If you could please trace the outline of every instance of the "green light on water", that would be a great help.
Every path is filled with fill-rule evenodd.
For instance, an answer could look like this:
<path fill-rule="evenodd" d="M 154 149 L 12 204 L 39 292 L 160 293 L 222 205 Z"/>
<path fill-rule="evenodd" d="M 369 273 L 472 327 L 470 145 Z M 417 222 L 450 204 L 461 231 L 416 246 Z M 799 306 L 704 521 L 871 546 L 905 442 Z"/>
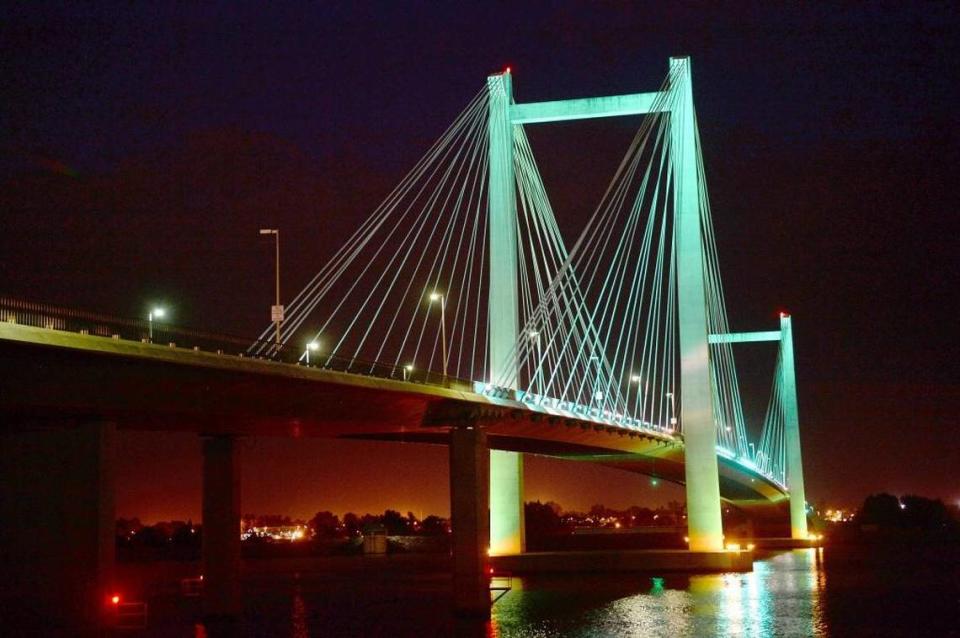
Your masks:
<path fill-rule="evenodd" d="M 650 594 L 655 595 L 662 594 L 664 591 L 664 579 L 661 577 L 654 577 L 650 579 L 652 584 Z"/>
<path fill-rule="evenodd" d="M 656 478 L 651 478 L 650 481 L 651 486 L 655 487 L 659 485 L 659 480 Z"/>

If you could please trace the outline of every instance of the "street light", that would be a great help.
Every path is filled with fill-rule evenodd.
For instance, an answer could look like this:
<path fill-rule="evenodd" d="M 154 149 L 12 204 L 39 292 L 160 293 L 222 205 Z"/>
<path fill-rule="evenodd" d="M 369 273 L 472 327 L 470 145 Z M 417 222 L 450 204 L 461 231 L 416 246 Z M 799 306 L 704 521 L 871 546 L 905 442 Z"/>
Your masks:
<path fill-rule="evenodd" d="M 148 316 L 148 335 L 151 342 L 153 339 L 153 324 L 154 318 L 160 319 L 164 317 L 166 312 L 164 308 L 160 307 L 156 307 L 149 311 Z"/>
<path fill-rule="evenodd" d="M 534 340 L 537 353 L 537 358 L 534 378 L 536 382 L 537 390 L 538 394 L 543 395 L 543 380 L 542 373 L 543 359 L 541 345 L 540 332 L 536 330 L 530 330 L 526 333 L 530 339 Z"/>
<path fill-rule="evenodd" d="M 306 365 L 310 366 L 310 352 L 319 350 L 320 345 L 315 339 L 307 344 L 305 352 L 305 361 Z"/>
<path fill-rule="evenodd" d="M 271 309 L 271 319 L 276 325 L 276 332 L 275 341 L 277 353 L 279 353 L 281 337 L 281 325 L 284 318 L 284 309 L 280 302 L 280 259 L 279 236 L 279 229 L 272 229 L 260 228 L 259 235 L 273 235 L 275 238 L 275 256 L 276 285 L 275 304 Z"/>
<path fill-rule="evenodd" d="M 600 390 L 599 387 L 601 383 L 601 364 L 599 356 L 594 354 L 589 357 L 589 361 L 596 361 L 596 370 L 591 400 L 596 406 L 599 413 L 602 404 L 597 403 L 603 400 L 603 394 Z"/>
<path fill-rule="evenodd" d="M 675 400 L 673 392 L 667 392 L 665 396 L 670 399 L 671 408 L 669 422 L 671 426 L 675 426 L 677 423 L 677 418 L 674 416 L 676 412 L 675 407 Z"/>
<path fill-rule="evenodd" d="M 441 293 L 435 291 L 430 294 L 430 301 L 432 302 L 439 301 L 440 305 L 441 313 L 442 351 L 443 361 L 443 376 L 447 378 L 447 349 L 445 329 L 445 296 Z"/>
<path fill-rule="evenodd" d="M 645 414 L 645 406 L 647 394 L 649 387 L 649 381 L 643 383 L 642 375 L 636 374 L 631 375 L 631 382 L 637 384 L 637 392 L 634 405 L 635 411 L 639 404 L 641 425 Z"/>
<path fill-rule="evenodd" d="M 408 364 L 403 367 L 403 380 L 408 382 L 410 373 L 412 373 L 414 367 L 412 364 Z"/>

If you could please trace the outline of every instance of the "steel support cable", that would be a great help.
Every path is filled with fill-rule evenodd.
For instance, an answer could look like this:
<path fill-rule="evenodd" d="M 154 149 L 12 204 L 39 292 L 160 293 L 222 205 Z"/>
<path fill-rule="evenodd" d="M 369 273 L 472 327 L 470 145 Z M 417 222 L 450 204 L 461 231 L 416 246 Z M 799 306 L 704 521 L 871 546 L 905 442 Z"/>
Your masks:
<path fill-rule="evenodd" d="M 609 217 L 611 210 L 619 207 L 620 202 L 615 200 L 611 201 L 610 194 L 615 187 L 623 188 L 623 184 L 618 182 L 617 178 L 633 157 L 634 153 L 628 152 L 617 171 L 618 175 L 616 175 L 602 201 L 606 200 L 608 204 L 608 210 L 604 211 L 602 204 L 588 222 L 587 227 L 580 237 L 577 243 L 566 260 L 568 263 L 573 261 L 575 255 L 579 256 L 579 252 L 582 246 L 589 244 L 594 244 L 594 252 L 596 252 L 596 246 L 601 244 L 605 247 L 609 241 L 609 229 L 612 228 L 609 223 Z M 589 254 L 579 263 L 585 263 L 589 266 L 593 264 L 593 268 L 588 268 L 590 272 L 587 288 L 588 290 L 593 279 L 596 274 L 597 266 L 600 262 L 599 258 L 593 258 Z M 638 135 L 631 144 L 631 151 L 634 150 L 639 140 L 647 138 L 647 136 L 638 134 Z M 585 356 L 587 352 L 593 351 L 597 357 L 600 354 L 595 346 L 589 350 L 579 353 L 579 357 Z M 558 279 L 563 279 L 565 274 L 574 269 L 565 266 Z M 592 241 L 599 231 L 599 237 L 607 240 L 596 243 Z M 599 337 L 599 333 L 595 327 L 592 330 L 592 334 L 595 339 Z M 598 374 L 592 370 L 583 377 L 589 379 L 592 374 Z M 609 376 L 613 371 L 608 366 L 606 372 Z M 582 396 L 582 391 L 577 393 L 577 397 Z M 556 286 L 551 286 L 551 290 L 556 290 Z M 645 125 L 647 121 L 651 118 L 645 118 Z M 609 400 L 604 402 L 609 404 Z M 568 394 L 565 391 L 563 395 Z M 603 232 L 607 229 L 607 233 Z"/>
<path fill-rule="evenodd" d="M 636 165 L 646 149 L 653 123 L 657 120 L 663 118 L 658 115 L 646 118 L 642 129 L 643 141 L 635 151 L 634 159 L 631 166 L 632 170 L 626 172 L 626 178 L 619 186 L 615 197 L 611 199 L 611 208 L 616 209 L 622 208 L 623 204 L 622 200 L 626 192 L 624 186 L 636 171 Z M 609 297 L 613 294 L 617 287 L 615 286 L 606 290 L 607 294 L 606 304 L 603 312 L 609 325 L 608 328 L 608 336 L 605 340 L 605 343 L 609 338 L 609 327 L 612 326 L 613 318 L 609 316 Z M 592 284 L 592 276 L 601 263 L 598 258 L 594 263 L 590 275 Z M 609 278 L 605 284 L 605 286 L 609 285 Z M 602 252 L 606 250 L 606 245 L 604 245 Z M 613 257 L 615 259 L 620 255 L 618 254 Z M 603 345 L 607 346 L 607 342 Z"/>
<path fill-rule="evenodd" d="M 357 311 L 353 316 L 330 355 L 334 356 L 348 337 L 361 314 L 389 272 L 394 274 L 393 282 L 406 263 L 412 250 L 429 221 L 437 196 L 447 185 L 454 170 L 462 161 L 464 145 L 460 143 L 454 150 L 450 163 L 443 172 L 437 185 L 429 194 L 412 227 L 391 256 Z M 347 292 L 341 299 L 318 332 L 322 333 L 326 331 L 330 323 L 376 262 L 381 252 L 389 243 L 394 234 L 400 227 L 399 223 L 409 211 L 413 210 L 420 196 L 429 185 L 429 179 L 420 189 L 417 196 L 410 202 L 400 220 L 389 230 L 388 234 L 359 274 L 351 284 Z M 482 116 L 482 110 L 478 110 L 473 119 L 471 128 L 467 128 L 467 134 L 476 127 Z M 439 217 L 436 218 L 431 232 L 435 231 Z M 401 263 L 395 264 L 402 251 L 403 255 Z M 430 176 L 437 174 L 435 169 Z"/>
<path fill-rule="evenodd" d="M 470 370 L 469 377 L 474 378 L 474 367 L 477 353 L 472 349 L 468 351 L 464 351 L 464 340 L 468 331 L 470 302 L 473 290 L 473 278 L 475 271 L 476 244 L 479 226 L 486 221 L 485 215 L 480 214 L 480 207 L 484 201 L 483 194 L 486 184 L 487 163 L 485 160 L 479 175 L 479 184 L 475 183 L 467 200 L 467 208 L 473 208 L 473 224 L 467 258 L 467 267 L 464 268 L 460 283 L 460 290 L 464 291 L 464 295 L 459 295 L 455 312 L 454 327 L 455 334 L 459 334 L 460 338 L 457 346 L 458 356 L 456 360 L 455 376 L 460 377 L 465 356 Z M 487 148 L 485 140 L 480 152 L 486 157 Z M 461 301 L 464 309 L 461 325 L 460 320 Z M 476 206 L 472 203 L 476 200 Z"/>
<path fill-rule="evenodd" d="M 664 240 L 667 220 L 666 197 L 663 198 L 663 214 L 658 216 L 658 208 L 661 204 L 660 191 L 665 169 L 669 174 L 666 149 L 661 147 L 660 160 L 653 200 L 650 205 L 650 214 L 648 218 L 643 254 L 640 264 L 643 268 L 642 278 L 637 276 L 641 294 L 634 306 L 630 321 L 631 326 L 638 322 L 637 318 L 646 296 L 647 315 L 644 325 L 643 346 L 638 360 L 637 353 L 637 341 L 641 335 L 638 329 L 630 345 L 631 359 L 639 361 L 638 372 L 640 379 L 637 386 L 636 398 L 640 408 L 638 418 L 649 425 L 651 420 L 646 418 L 646 407 L 649 401 L 650 383 L 652 372 L 647 362 L 647 344 L 654 337 L 657 327 L 653 320 L 652 310 L 658 302 L 662 288 L 662 275 Z M 650 279 L 650 290 L 646 289 L 650 265 L 650 254 L 655 226 L 660 228 L 659 250 L 654 265 L 655 272 Z M 644 400 L 640 404 L 641 393 Z"/>
<path fill-rule="evenodd" d="M 486 99 L 486 92 L 481 90 L 447 130 L 434 144 L 386 198 L 337 251 L 334 255 L 300 292 L 288 306 L 289 317 L 294 317 L 303 303 L 307 302 L 331 275 L 334 280 L 342 271 L 341 264 L 349 264 L 365 244 L 364 237 L 368 240 L 391 214 L 395 205 L 409 190 L 452 139 L 473 110 Z M 274 329 L 270 325 L 261 336 L 261 340 Z M 294 330 L 285 330 L 284 343 Z"/>
<path fill-rule="evenodd" d="M 655 177 L 653 200 L 649 207 L 638 256 L 632 260 L 632 250 L 642 211 L 647 209 L 646 202 L 646 194 L 653 165 L 652 159 L 657 155 L 664 129 L 661 117 L 661 126 L 657 133 L 657 138 L 651 150 L 651 161 L 648 165 L 627 221 L 627 227 L 622 236 L 621 245 L 627 245 L 627 251 L 621 260 L 623 265 L 620 280 L 614 287 L 618 294 L 618 299 L 624 298 L 623 291 L 624 283 L 631 263 L 635 264 L 630 282 L 628 294 L 625 296 L 623 313 L 615 319 L 612 312 L 605 311 L 609 333 L 614 324 L 618 324 L 621 328 L 617 335 L 617 342 L 613 348 L 614 356 L 611 363 L 614 373 L 608 381 L 607 392 L 614 378 L 627 382 L 627 401 L 629 401 L 631 378 L 625 376 L 627 361 L 632 361 L 635 348 L 633 341 L 633 333 L 636 307 L 642 302 L 641 270 L 645 279 L 647 263 L 649 259 L 649 247 L 652 234 L 656 197 L 659 187 Z M 660 170 L 663 163 L 663 154 L 660 153 Z M 624 335 L 624 326 L 628 332 Z"/>
<path fill-rule="evenodd" d="M 548 269 L 552 266 L 553 273 L 547 281 L 554 281 L 566 258 L 565 249 L 540 177 L 525 135 L 521 130 L 518 136 L 519 156 L 522 162 L 522 172 L 524 179 L 529 185 L 533 205 L 536 212 L 533 218 L 536 237 L 541 247 L 540 253 L 545 260 L 551 256 L 551 263 L 543 266 Z M 546 325 L 546 331 L 549 338 L 547 352 L 549 357 L 554 349 L 549 346 L 554 343 L 557 336 L 564 330 L 562 321 L 558 330 L 552 325 Z M 542 303 L 550 302 L 548 288 L 539 287 L 538 292 Z M 560 286 L 561 295 L 566 299 L 561 301 L 567 309 L 571 307 L 566 298 L 568 286 Z M 529 332 L 530 326 L 541 328 L 531 315 L 525 327 L 525 331 Z M 560 352 L 567 357 L 572 356 L 568 348 Z M 544 239 L 546 239 L 546 248 L 544 248 Z"/>
<path fill-rule="evenodd" d="M 457 267 L 460 263 L 464 234 L 458 231 L 456 219 L 451 219 L 447 228 L 447 235 L 443 242 L 444 246 L 442 254 L 437 262 L 436 275 L 433 275 L 433 267 L 428 279 L 432 278 L 434 291 L 439 287 L 441 279 L 448 281 L 447 292 L 443 301 L 444 305 L 449 304 L 451 291 L 456 299 L 451 334 L 455 334 L 459 322 L 461 305 L 463 297 L 462 291 L 455 288 L 452 283 L 455 279 Z M 477 182 L 482 173 L 486 171 L 488 166 L 486 150 L 486 139 L 485 130 L 481 130 L 475 142 L 471 168 L 476 164 L 475 160 L 479 158 L 478 169 L 472 173 L 470 181 L 470 198 L 474 195 Z M 450 243 L 455 232 L 457 236 L 457 247 L 451 263 L 448 265 L 449 271 L 448 276 L 444 277 L 443 272 L 449 252 Z M 466 190 L 465 181 L 453 206 L 455 211 L 470 210 L 470 206 L 463 206 Z M 430 359 L 431 367 L 441 335 L 439 330 L 434 336 L 434 344 Z M 465 269 L 474 267 L 473 263 L 469 262 L 463 265 Z M 447 350 L 446 356 L 449 360 L 453 348 Z M 443 369 L 447 368 L 449 361 L 443 363 Z"/>
<path fill-rule="evenodd" d="M 634 147 L 637 152 L 631 159 L 628 170 L 620 173 L 621 179 L 614 190 L 596 228 L 587 257 L 577 269 L 585 272 L 586 282 L 585 288 L 589 290 L 593 288 L 593 283 L 597 276 L 602 262 L 602 256 L 606 251 L 611 239 L 615 233 L 616 212 L 626 195 L 627 186 L 635 173 L 639 165 L 639 161 L 649 139 L 649 118 L 645 118 L 644 123 L 645 134 L 639 148 Z M 598 342 L 588 351 L 578 353 L 578 357 L 589 357 L 585 366 L 587 373 L 575 393 L 578 403 L 586 391 L 591 395 L 591 404 L 595 399 L 595 391 L 588 387 L 588 381 L 595 381 L 600 373 L 600 364 L 596 365 L 597 370 L 591 370 L 590 361 L 605 362 L 606 357 L 603 348 L 603 342 L 598 333 Z M 609 271 L 600 289 L 597 302 L 588 315 L 590 323 L 596 327 L 597 314 L 600 310 L 599 304 L 604 299 L 609 281 Z M 569 391 L 570 380 L 564 389 L 564 395 Z"/>
<path fill-rule="evenodd" d="M 456 127 L 452 127 L 444 137 L 444 143 L 436 147 L 436 151 L 423 166 L 423 170 L 418 173 L 418 181 L 412 182 L 405 187 L 400 197 L 394 200 L 388 213 L 392 214 L 417 184 L 421 185 L 399 217 L 388 230 L 386 238 L 380 240 L 379 245 L 374 255 L 368 259 L 366 269 L 354 280 L 354 284 L 361 280 L 395 232 L 401 227 L 403 222 L 430 183 L 435 177 L 445 158 L 458 149 L 457 139 L 463 135 L 464 128 L 477 114 L 477 110 L 484 105 L 481 99 L 465 117 L 459 118 Z M 289 333 L 292 334 L 338 280 L 350 265 L 383 227 L 390 215 L 387 215 L 370 231 L 350 257 L 349 262 L 343 263 L 326 285 L 308 301 L 304 311 L 300 313 L 299 319 L 293 323 L 288 322 Z M 335 315 L 348 293 L 330 316 Z"/>
<path fill-rule="evenodd" d="M 539 261 L 535 261 L 538 297 L 541 303 L 547 299 L 548 290 L 542 282 L 553 280 L 566 256 L 565 252 L 553 214 L 524 133 L 521 128 L 517 135 L 520 166 L 517 176 L 522 178 L 521 186 L 530 199 L 530 205 L 533 210 L 530 242 L 534 237 L 541 250 L 532 252 L 541 256 L 543 262 L 542 266 Z M 532 312 L 525 325 L 525 332 L 529 333 L 531 329 L 543 330 L 552 338 L 556 332 L 553 326 L 539 326 L 534 322 Z M 543 361 L 537 365 L 537 375 L 542 377 Z M 548 357 L 552 350 L 548 347 Z M 544 274 L 539 273 L 542 267 Z"/>
<path fill-rule="evenodd" d="M 598 217 L 601 221 L 605 221 L 608 211 L 601 212 L 602 208 L 602 203 L 588 222 L 587 227 L 581 235 L 575 248 L 582 247 L 590 242 L 591 234 L 596 234 L 597 230 L 605 225 L 598 222 Z M 628 166 L 633 154 L 632 151 L 642 138 L 639 134 L 634 139 L 629 150 L 627 155 L 623 159 L 615 177 L 608 188 L 608 192 L 605 195 L 605 199 L 609 199 L 610 192 L 618 185 L 618 177 L 624 170 Z M 574 270 L 571 266 L 565 265 L 573 261 L 574 250 L 570 252 L 561 271 L 561 279 L 565 275 L 572 273 Z M 553 381 L 557 374 L 553 373 L 547 387 L 552 387 Z M 579 360 L 585 352 L 578 352 L 577 359 Z M 567 398 L 565 389 L 561 394 L 562 397 Z M 589 328 L 594 332 L 596 328 Z M 586 379 L 590 375 L 585 375 Z"/>
<path fill-rule="evenodd" d="M 581 236 L 581 240 L 576 248 L 580 249 L 584 246 L 591 246 L 592 250 L 585 250 L 578 263 L 587 265 L 587 269 L 580 265 L 579 270 L 586 270 L 588 279 L 587 288 L 591 287 L 594 278 L 601 262 L 598 256 L 603 250 L 598 248 L 600 242 L 596 240 L 606 234 L 609 241 L 609 230 L 605 234 L 605 229 L 611 229 L 610 220 L 613 211 L 622 206 L 622 202 L 625 195 L 625 185 L 631 181 L 639 160 L 646 148 L 655 117 L 647 117 L 641 127 L 621 165 L 604 198 L 606 205 L 601 204 L 591 221 L 594 222 L 592 237 L 586 230 Z"/>
<path fill-rule="evenodd" d="M 538 174 L 534 174 L 534 176 L 525 178 L 533 180 L 537 186 L 529 190 L 536 191 L 544 204 L 542 207 L 538 207 L 539 215 L 547 221 L 547 225 L 551 230 L 553 241 L 554 250 L 545 252 L 558 255 L 560 257 L 565 257 L 564 252 L 558 230 Z M 545 298 L 548 303 L 542 305 L 547 307 L 556 302 L 553 298 L 555 289 L 566 290 L 569 286 L 565 277 L 555 277 L 551 283 L 551 289 L 545 293 Z M 535 163 L 532 171 L 525 160 L 529 151 L 521 151 L 520 157 L 524 160 L 520 168 L 525 176 L 535 172 Z M 522 339 L 517 349 L 520 356 L 525 347 L 529 345 L 528 340 Z M 527 322 L 531 325 L 543 323 L 542 318 L 533 317 Z M 522 143 L 526 139 L 521 131 L 518 137 Z M 551 351 L 552 341 L 548 343 L 548 356 Z M 546 315 L 540 313 L 541 317 Z"/>
<path fill-rule="evenodd" d="M 705 264 L 708 275 L 707 279 L 713 308 L 711 332 L 720 333 L 729 332 L 717 251 L 704 166 L 698 126 L 694 115 L 695 136 L 698 176 L 701 185 L 700 192 L 702 215 L 704 228 Z M 733 445 L 739 455 L 747 455 L 748 449 L 745 422 L 739 391 L 739 383 L 734 360 L 732 344 L 721 344 L 718 356 L 721 361 L 722 368 L 721 391 L 725 392 L 724 416 L 728 423 L 732 421 L 735 431 Z"/>
<path fill-rule="evenodd" d="M 398 354 L 397 362 L 405 349 L 413 326 L 417 319 L 419 309 L 423 307 L 423 296 L 428 288 L 437 289 L 451 239 L 461 211 L 469 207 L 462 207 L 462 194 L 468 182 L 475 183 L 476 171 L 472 181 L 469 176 L 474 167 L 478 165 L 478 171 L 483 169 L 485 163 L 482 159 L 477 163 L 479 152 L 482 146 L 484 116 L 482 112 L 470 134 L 470 142 L 464 145 L 468 151 L 463 155 L 464 162 L 457 169 L 451 180 L 448 175 L 444 176 L 442 188 L 449 182 L 451 190 L 446 193 L 435 217 L 435 223 L 421 250 L 417 251 L 416 265 L 407 278 L 407 284 L 390 325 L 392 329 L 404 301 L 410 298 L 410 291 L 430 246 L 456 184 L 461 182 L 461 192 L 454 207 L 454 214 L 447 219 L 447 223 L 441 236 L 442 249 L 433 252 L 433 260 L 426 275 L 427 283 L 419 294 L 420 300 L 410 318 Z M 430 313 L 422 313 L 421 327 L 413 354 L 413 361 L 419 359 L 419 351 Z M 435 334 L 434 344 L 427 365 L 427 369 L 432 369 L 436 348 L 440 335 L 438 330 Z M 432 213 L 440 194 L 440 188 L 432 194 L 428 205 Z M 442 304 L 447 305 L 451 291 L 447 290 L 444 294 Z M 405 266 L 405 262 L 394 273 L 395 280 Z M 466 166 L 467 176 L 462 182 L 459 177 Z M 454 263 L 459 257 L 459 249 Z M 410 245 L 411 250 L 417 246 Z M 381 353 L 385 341 L 381 345 Z"/>

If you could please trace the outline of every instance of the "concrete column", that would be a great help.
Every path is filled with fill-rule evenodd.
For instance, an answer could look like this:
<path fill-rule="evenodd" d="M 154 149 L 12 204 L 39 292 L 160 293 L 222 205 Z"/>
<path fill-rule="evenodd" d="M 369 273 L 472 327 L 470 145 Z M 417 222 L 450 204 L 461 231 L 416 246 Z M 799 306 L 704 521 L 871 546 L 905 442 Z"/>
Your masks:
<path fill-rule="evenodd" d="M 808 538 L 807 518 L 799 425 L 799 417 L 793 346 L 791 316 L 781 312 L 781 381 L 784 416 L 786 456 L 786 475 L 790 496 L 791 537 L 795 539 L 804 539 Z"/>
<path fill-rule="evenodd" d="M 525 552 L 524 482 L 523 459 L 522 453 L 498 450 L 490 450 L 490 555 L 519 554 Z"/>
<path fill-rule="evenodd" d="M 685 477 L 687 501 L 689 548 L 695 551 L 717 551 L 723 549 L 723 537 L 716 444 L 717 435 L 711 394 L 702 239 L 702 226 L 696 140 L 696 125 L 692 92 L 691 66 L 689 58 L 670 58 L 671 92 L 673 96 L 670 106 L 670 152 L 673 165 L 677 254 L 678 305 L 680 354 L 680 417 L 685 443 Z"/>
<path fill-rule="evenodd" d="M 514 135 L 509 111 L 512 98 L 512 81 L 509 71 L 487 77 L 489 100 L 488 127 L 488 165 L 489 269 L 489 348 L 491 375 L 490 382 L 515 389 L 517 381 L 517 366 L 513 352 L 519 333 L 518 274 L 518 250 L 516 188 L 514 176 Z"/>
<path fill-rule="evenodd" d="M 239 616 L 242 612 L 242 603 L 240 583 L 241 558 L 240 553 L 240 527 L 241 507 L 239 450 L 234 436 L 211 436 L 203 439 L 202 552 L 203 576 L 203 612 L 206 619 L 227 619 Z"/>
<path fill-rule="evenodd" d="M 489 525 L 489 456 L 485 432 L 477 428 L 461 427 L 450 431 L 450 484 L 453 572 L 453 595 L 454 609 L 457 614 L 488 617 L 490 613 L 490 600 L 487 552 L 490 540 Z"/>
<path fill-rule="evenodd" d="M 134 596 L 138 593 L 117 590 L 114 580 L 115 544 L 115 493 L 116 426 L 112 423 L 97 421 L 73 422 L 37 427 L 7 424 L 0 441 L 0 520 L 4 520 L 3 540 L 0 544 L 0 623 L 6 632 L 27 635 L 55 634 L 86 636 L 98 635 L 113 619 L 111 595 Z"/>

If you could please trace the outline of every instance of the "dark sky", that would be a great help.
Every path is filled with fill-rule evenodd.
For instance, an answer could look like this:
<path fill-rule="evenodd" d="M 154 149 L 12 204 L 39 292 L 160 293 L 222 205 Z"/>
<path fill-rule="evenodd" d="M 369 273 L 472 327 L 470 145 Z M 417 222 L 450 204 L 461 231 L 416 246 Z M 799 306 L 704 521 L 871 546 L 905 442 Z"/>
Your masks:
<path fill-rule="evenodd" d="M 781 307 L 794 313 L 808 499 L 853 504 L 871 491 L 915 492 L 960 501 L 960 365 L 956 325 L 958 270 L 958 10 L 954 4 L 911 3 L 771 8 L 741 2 L 718 6 L 678 3 L 346 3 L 245 10 L 229 5 L 60 6 L 56 3 L 7 3 L 0 13 L 0 257 L 0 293 L 124 316 L 142 316 L 150 303 L 167 302 L 179 324 L 251 337 L 265 325 L 271 297 L 272 248 L 256 234 L 260 226 L 280 227 L 284 235 L 284 285 L 288 294 L 298 290 L 402 176 L 483 84 L 486 75 L 511 64 L 518 102 L 655 90 L 672 55 L 692 56 L 695 97 L 729 311 L 734 329 L 772 329 Z M 324 441 L 257 440 L 245 446 L 244 510 L 308 515 L 319 509 L 446 511 L 446 463 L 443 449 Z M 639 123 L 634 119 L 544 126 L 529 134 L 569 244 L 597 200 Z M 199 515 L 199 445 L 194 437 L 124 434 L 118 513 L 153 519 Z M 537 459 L 530 463 L 528 495 L 584 509 L 594 502 L 622 505 L 678 498 L 677 488 L 650 488 L 643 477 Z M 747 352 L 742 367 L 764 358 Z M 765 402 L 764 387 L 749 393 Z"/>

